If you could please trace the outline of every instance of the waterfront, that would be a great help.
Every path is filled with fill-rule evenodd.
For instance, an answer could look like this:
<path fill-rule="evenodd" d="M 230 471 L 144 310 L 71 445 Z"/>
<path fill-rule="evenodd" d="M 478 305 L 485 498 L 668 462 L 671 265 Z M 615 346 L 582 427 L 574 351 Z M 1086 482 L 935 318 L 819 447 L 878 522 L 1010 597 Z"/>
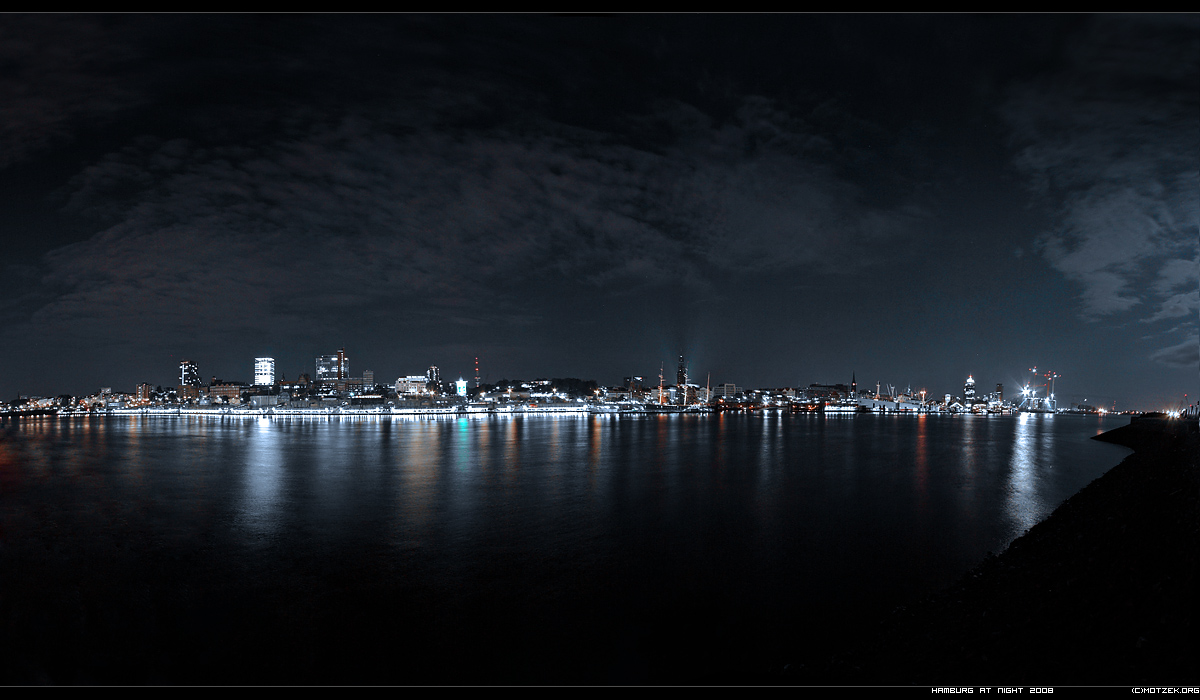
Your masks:
<path fill-rule="evenodd" d="M 11 682 L 569 682 L 594 683 L 694 679 L 714 664 L 806 637 L 815 650 L 841 626 L 839 616 L 882 609 L 947 584 L 991 551 L 998 551 L 1129 452 L 1088 438 L 1125 420 L 1077 416 L 845 416 L 716 414 L 624 418 L 599 416 L 376 420 L 225 419 L 193 416 L 48 418 L 9 423 L 0 447 L 6 640 L 5 679 Z"/>

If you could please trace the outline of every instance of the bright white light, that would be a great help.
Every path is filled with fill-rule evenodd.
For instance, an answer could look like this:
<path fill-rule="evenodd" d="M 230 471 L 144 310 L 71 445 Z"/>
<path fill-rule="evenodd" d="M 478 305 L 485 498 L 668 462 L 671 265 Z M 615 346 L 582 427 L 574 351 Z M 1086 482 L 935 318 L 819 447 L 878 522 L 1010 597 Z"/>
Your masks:
<path fill-rule="evenodd" d="M 275 381 L 275 359 L 268 357 L 255 358 L 254 371 L 254 385 L 272 385 Z"/>

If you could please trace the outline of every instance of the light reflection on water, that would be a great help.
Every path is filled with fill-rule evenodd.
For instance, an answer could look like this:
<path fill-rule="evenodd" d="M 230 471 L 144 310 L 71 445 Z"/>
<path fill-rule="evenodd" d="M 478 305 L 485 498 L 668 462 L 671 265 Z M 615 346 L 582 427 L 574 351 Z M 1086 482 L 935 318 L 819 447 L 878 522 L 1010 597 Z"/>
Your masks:
<path fill-rule="evenodd" d="M 243 476 L 243 486 L 238 512 L 238 525 L 246 529 L 250 537 L 260 540 L 269 540 L 280 524 L 279 505 L 285 479 L 283 459 L 284 453 L 279 444 L 284 437 L 273 428 L 269 419 L 261 418 L 253 425 L 244 426 L 250 434 L 246 436 L 247 451 Z"/>
<path fill-rule="evenodd" d="M 328 562 L 383 552 L 359 563 L 361 585 L 400 585 L 444 592 L 451 598 L 493 595 L 499 610 L 587 608 L 615 627 L 639 624 L 627 601 L 636 600 L 647 609 L 719 609 L 739 618 L 771 620 L 863 596 L 903 596 L 948 583 L 990 550 L 996 552 L 1126 455 L 1129 450 L 1087 439 L 1126 421 L 1068 416 L 855 416 L 717 414 L 713 416 L 555 416 L 405 420 L 211 419 L 199 417 L 90 417 L 8 423 L 0 439 L 0 565 L 47 557 L 41 543 L 71 539 L 73 552 L 101 551 L 99 541 L 121 541 L 134 550 L 160 540 L 182 548 L 200 540 L 213 545 L 203 565 L 272 573 L 280 562 L 308 561 L 321 576 Z"/>

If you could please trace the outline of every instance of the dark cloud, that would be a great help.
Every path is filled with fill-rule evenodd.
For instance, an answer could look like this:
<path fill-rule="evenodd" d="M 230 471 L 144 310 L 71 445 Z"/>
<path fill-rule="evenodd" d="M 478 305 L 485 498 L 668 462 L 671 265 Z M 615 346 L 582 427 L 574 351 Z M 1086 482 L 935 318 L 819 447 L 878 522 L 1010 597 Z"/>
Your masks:
<path fill-rule="evenodd" d="M 10 15 L 0 25 L 0 169 L 43 152 L 50 146 L 72 142 L 81 130 L 109 124 L 120 114 L 145 102 L 146 96 L 140 81 L 128 79 L 128 74 L 143 57 L 120 24 L 102 16 L 81 16 L 65 22 L 52 15 Z"/>
<path fill-rule="evenodd" d="M 1200 342 L 1198 342 L 1193 330 L 1193 337 L 1178 344 L 1164 348 L 1155 352 L 1150 358 L 1155 361 L 1168 366 L 1188 369 L 1192 369 L 1200 366 Z"/>
<path fill-rule="evenodd" d="M 188 141 L 141 137 L 86 168 L 72 182 L 67 209 L 110 223 L 93 238 L 49 253 L 44 283 L 57 295 L 31 316 L 36 333 L 121 336 L 132 312 L 161 338 L 177 338 L 195 323 L 222 333 L 281 332 L 302 318 L 387 303 L 400 318 L 439 307 L 464 319 L 472 299 L 487 294 L 528 319 L 536 311 L 520 300 L 529 271 L 558 283 L 604 290 L 611 285 L 706 287 L 713 275 L 753 275 L 819 265 L 855 268 L 868 263 L 871 243 L 903 233 L 920 212 L 873 208 L 854 184 L 837 175 L 827 142 L 764 98 L 748 97 L 734 122 L 718 126 L 692 106 L 675 103 L 652 117 L 672 129 L 670 145 L 658 152 L 630 147 L 617 136 L 543 122 L 536 130 L 501 128 L 447 134 L 429 128 L 393 133 L 394 114 L 348 115 L 333 124 L 315 123 L 302 138 L 209 148 Z"/>
<path fill-rule="evenodd" d="M 1149 323 L 1200 313 L 1197 291 L 1200 262 L 1200 179 L 1197 168 L 1200 158 L 1200 43 L 1195 20 L 1187 17 L 1141 18 L 1106 16 L 1093 19 L 1088 31 L 1070 43 L 1065 67 L 1016 89 L 1006 109 L 1020 148 L 1016 162 L 1039 194 L 1058 204 L 1058 226 L 1040 239 L 1043 256 L 1081 288 L 1082 315 L 1086 318 L 1120 317 L 1126 311 Z M 1152 359 L 1176 366 L 1196 359 L 1194 339 L 1153 352 Z M 1171 333 L 1162 333 L 1160 343 L 1168 343 Z"/>

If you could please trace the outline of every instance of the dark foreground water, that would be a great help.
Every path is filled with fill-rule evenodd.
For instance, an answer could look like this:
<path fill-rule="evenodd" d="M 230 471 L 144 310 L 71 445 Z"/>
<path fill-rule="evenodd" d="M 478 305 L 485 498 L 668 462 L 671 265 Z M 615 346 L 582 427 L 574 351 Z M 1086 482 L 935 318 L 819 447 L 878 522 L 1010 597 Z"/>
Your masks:
<path fill-rule="evenodd" d="M 991 551 L 998 551 L 1083 486 L 1119 462 L 1129 450 L 1087 439 L 1127 420 L 1060 416 L 721 416 L 484 418 L 440 420 L 154 417 L 43 418 L 5 422 L 0 444 L 0 611 L 4 628 L 0 681 L 8 683 L 703 683 L 721 669 L 820 655 L 879 612 L 950 583 Z"/>

